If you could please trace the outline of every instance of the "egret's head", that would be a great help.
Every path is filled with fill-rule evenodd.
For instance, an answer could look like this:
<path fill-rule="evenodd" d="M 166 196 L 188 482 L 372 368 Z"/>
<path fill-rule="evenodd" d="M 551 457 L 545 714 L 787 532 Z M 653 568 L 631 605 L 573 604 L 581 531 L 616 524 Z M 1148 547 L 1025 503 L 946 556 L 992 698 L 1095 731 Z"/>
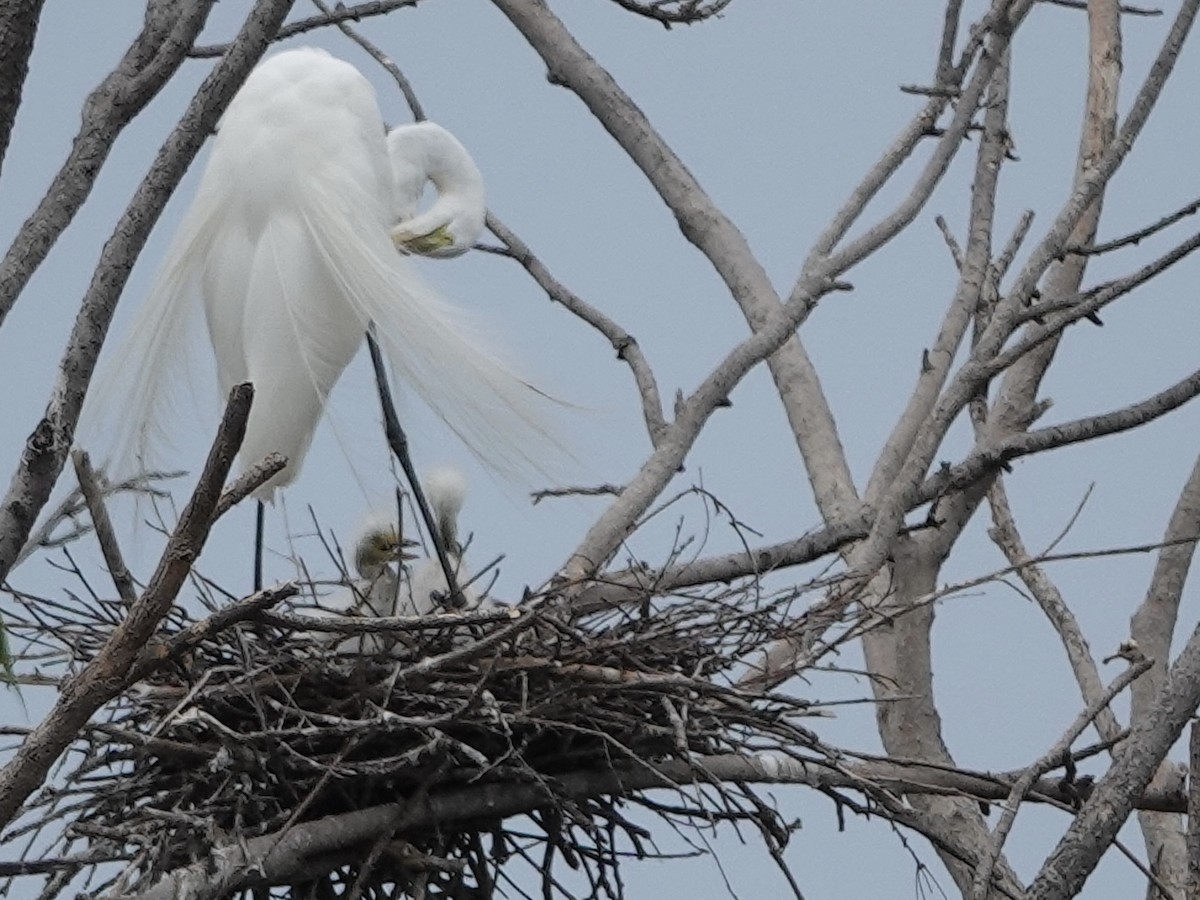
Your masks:
<path fill-rule="evenodd" d="M 457 256 L 470 249 L 483 231 L 486 215 L 485 193 L 482 175 L 470 155 L 457 139 L 442 127 L 429 121 L 395 127 L 388 135 L 387 142 L 394 180 L 397 225 L 392 230 L 393 242 L 401 252 L 437 257 Z M 417 210 L 427 183 L 434 184 L 438 197 L 424 213 Z"/>
<path fill-rule="evenodd" d="M 469 249 L 471 245 L 464 242 L 461 237 L 457 237 L 452 223 L 445 223 L 424 234 L 414 233 L 404 222 L 393 229 L 392 236 L 398 248 L 408 252 L 426 256 L 441 257 L 459 255 Z"/>
<path fill-rule="evenodd" d="M 403 540 L 394 520 L 384 516 L 372 516 L 361 528 L 354 546 L 354 566 L 362 578 L 373 579 L 378 576 L 383 567 L 391 563 L 415 558 L 408 548 L 414 545 L 414 542 Z"/>

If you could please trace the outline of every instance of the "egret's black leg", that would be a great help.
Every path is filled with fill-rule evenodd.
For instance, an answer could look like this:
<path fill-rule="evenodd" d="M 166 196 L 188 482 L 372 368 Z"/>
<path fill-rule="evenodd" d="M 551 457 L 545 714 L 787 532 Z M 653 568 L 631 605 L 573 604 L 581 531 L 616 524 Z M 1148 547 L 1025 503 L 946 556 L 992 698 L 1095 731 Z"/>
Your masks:
<path fill-rule="evenodd" d="M 263 579 L 263 555 L 265 508 L 263 501 L 259 500 L 256 504 L 256 522 L 253 585 L 254 593 L 261 591 Z"/>

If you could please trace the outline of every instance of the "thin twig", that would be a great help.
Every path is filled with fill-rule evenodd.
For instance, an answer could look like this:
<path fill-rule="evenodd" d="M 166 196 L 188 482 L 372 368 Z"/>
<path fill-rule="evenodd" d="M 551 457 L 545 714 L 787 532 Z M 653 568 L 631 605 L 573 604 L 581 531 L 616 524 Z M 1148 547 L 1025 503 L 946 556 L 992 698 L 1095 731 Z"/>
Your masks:
<path fill-rule="evenodd" d="M 1005 841 L 1013 826 L 1021 803 L 1040 776 L 1062 765 L 1072 743 L 1095 719 L 1098 714 L 1131 683 L 1151 668 L 1153 660 L 1143 659 L 1128 668 L 1112 682 L 1100 697 L 1089 703 L 1059 740 L 1039 759 L 1032 764 L 1012 787 L 1003 805 L 1003 813 L 993 832 L 992 841 L 976 871 L 971 895 L 978 900 L 985 900 L 989 894 L 992 875 Z"/>
<path fill-rule="evenodd" d="M 509 256 L 522 266 L 552 301 L 559 304 L 597 331 L 610 342 L 618 357 L 629 366 L 641 399 L 643 417 L 652 444 L 657 447 L 666 426 L 660 392 L 652 369 L 636 339 L 612 319 L 584 300 L 555 278 L 544 264 L 521 239 L 493 214 L 489 213 L 487 217 L 488 228 L 504 245 L 503 255 Z"/>
<path fill-rule="evenodd" d="M 77 448 L 71 453 L 80 489 L 86 502 L 107 568 L 119 596 L 128 605 L 136 600 L 136 592 L 132 578 L 124 561 L 104 500 L 102 489 L 98 483 L 87 453 Z"/>
<path fill-rule="evenodd" d="M 421 0 L 373 0 L 349 6 L 340 5 L 329 13 L 298 20 L 278 28 L 274 37 L 275 42 L 347 21 L 356 21 L 377 16 L 386 15 L 396 10 L 416 7 Z M 230 44 L 223 43 L 210 45 L 193 46 L 187 54 L 193 58 L 210 58 L 224 55 L 229 50 Z"/>
<path fill-rule="evenodd" d="M 219 519 L 256 489 L 285 468 L 288 462 L 287 458 L 278 453 L 270 453 L 262 460 L 249 468 L 229 484 L 221 496 L 216 507 L 214 518 Z"/>
<path fill-rule="evenodd" d="M 347 36 L 356 43 L 390 74 L 403 94 L 415 121 L 424 121 L 426 116 L 422 106 L 410 82 L 397 65 L 383 50 L 364 36 L 359 31 L 348 24 L 351 17 L 339 15 L 344 11 L 344 7 L 338 10 L 331 10 L 323 0 L 310 0 L 318 9 Z M 359 17 L 353 17 L 356 22 Z"/>

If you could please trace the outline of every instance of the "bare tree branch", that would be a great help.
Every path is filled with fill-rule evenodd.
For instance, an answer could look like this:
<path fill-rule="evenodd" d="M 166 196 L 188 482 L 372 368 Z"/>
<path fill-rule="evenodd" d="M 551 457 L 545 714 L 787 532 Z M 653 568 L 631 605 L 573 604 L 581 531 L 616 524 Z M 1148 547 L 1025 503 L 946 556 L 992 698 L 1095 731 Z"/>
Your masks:
<path fill-rule="evenodd" d="M 1130 635 L 1140 649 L 1154 664 L 1145 678 L 1134 684 L 1131 693 L 1131 724 L 1148 714 L 1158 694 L 1166 684 L 1168 666 L 1180 605 L 1200 534 L 1200 457 L 1198 457 L 1179 495 L 1165 531 L 1164 540 L 1171 542 L 1159 551 L 1154 571 L 1144 599 L 1132 617 Z M 1187 890 L 1188 850 L 1183 836 L 1186 827 L 1176 814 L 1171 816 L 1142 812 L 1138 815 L 1146 838 L 1148 858 L 1177 895 Z M 1155 777 L 1168 780 L 1175 776 L 1176 763 L 1165 759 Z"/>
<path fill-rule="evenodd" d="M 21 104 L 22 94 L 35 37 L 45 0 L 18 0 L 0 6 L 0 172 L 10 142 L 12 127 Z"/>
<path fill-rule="evenodd" d="M 1090 706 L 1102 696 L 1104 689 L 1096 662 L 1082 629 L 1057 587 L 1040 564 L 1036 563 L 1026 549 L 1012 513 L 1003 479 L 998 477 L 987 492 L 993 523 L 988 535 L 1001 550 L 1058 634 L 1079 687 L 1084 702 Z M 1114 740 L 1122 729 L 1111 709 L 1103 708 L 1094 721 L 1103 740 Z"/>
<path fill-rule="evenodd" d="M 993 844 L 976 870 L 972 893 L 975 900 L 985 900 L 990 890 L 990 883 L 996 862 L 1015 821 L 1020 805 L 1039 777 L 1052 770 L 1061 766 L 1073 743 L 1107 706 L 1128 686 L 1133 683 L 1151 667 L 1151 661 L 1143 659 L 1127 668 L 1095 700 L 1090 702 L 1059 740 L 1018 779 L 1005 800 L 1001 817 L 993 832 Z"/>
<path fill-rule="evenodd" d="M 1149 225 L 1123 236 L 1107 241 L 1086 246 L 1074 246 L 1067 249 L 1067 253 L 1086 255 L 1098 255 L 1129 246 L 1137 246 L 1144 240 L 1171 226 L 1179 221 L 1200 211 L 1200 200 L 1195 200 Z"/>
<path fill-rule="evenodd" d="M 0 771 L 0 827 L 8 826 L 27 797 L 41 785 L 53 764 L 91 716 L 128 685 L 129 674 L 141 652 L 174 601 L 206 539 L 225 478 L 241 444 L 254 392 L 248 384 L 234 387 L 219 431 L 195 490 L 142 596 L 129 607 L 123 620 L 110 635 L 99 652 L 76 677 L 63 686 L 53 709 L 21 745 L 12 759 Z"/>
<path fill-rule="evenodd" d="M 668 28 L 675 24 L 695 24 L 720 14 L 733 0 L 611 0 L 623 9 L 658 22 Z"/>
<path fill-rule="evenodd" d="M 906 513 L 949 492 L 968 489 L 1019 458 L 1130 430 L 1164 416 L 1200 395 L 1200 369 L 1178 382 L 1144 400 L 1118 410 L 1014 435 L 997 442 L 976 446 L 960 464 L 947 465 L 923 481 L 912 498 Z M 870 504 L 863 504 L 851 514 L 798 539 L 691 562 L 654 575 L 655 588 L 664 592 L 679 588 L 762 574 L 770 570 L 809 563 L 869 534 L 878 509 Z M 631 601 L 643 595 L 646 584 L 644 573 L 634 570 L 609 574 L 598 582 L 590 582 L 572 601 L 573 613 L 583 614 Z"/>
<path fill-rule="evenodd" d="M 1189 750 L 1188 801 L 1187 809 L 1188 829 L 1187 834 L 1188 864 L 1186 900 L 1196 900 L 1200 895 L 1200 722 L 1193 721 L 1190 729 Z"/>
<path fill-rule="evenodd" d="M 1154 107 L 1169 76 L 1195 16 L 1195 0 L 1186 0 L 1171 28 L 1127 118 L 1107 150 L 1088 167 L 1077 188 L 1045 237 L 1035 248 L 1007 298 L 1001 301 L 990 323 L 980 338 L 972 358 L 961 368 L 934 409 L 927 427 L 921 430 L 906 461 L 883 501 L 859 563 L 865 576 L 871 576 L 883 562 L 904 515 L 905 499 L 922 479 L 953 420 L 986 379 L 980 379 L 989 364 L 981 361 L 1004 355 L 999 352 L 1042 273 L 1061 254 L 1074 228 L 1097 198 L 1108 179 L 1124 159 Z"/>
<path fill-rule="evenodd" d="M 545 5 L 529 0 L 493 0 L 545 61 L 552 81 L 573 90 L 643 172 L 677 218 L 683 236 L 701 250 L 716 269 L 753 330 L 758 331 L 779 312 L 779 298 L 739 230 L 716 206 L 626 93 L 575 40 Z M 833 419 L 811 361 L 793 332 L 804 311 L 789 328 L 781 328 L 759 360 L 773 354 L 768 362 L 819 501 L 830 515 L 856 502 L 853 484 Z M 698 390 L 687 402 L 693 406 L 684 423 L 678 414 L 670 432 L 665 432 L 657 452 L 590 533 L 565 569 L 568 579 L 601 566 L 615 550 L 634 520 L 661 491 L 682 460 L 704 422 L 742 376 L 738 373 L 722 390 Z M 821 293 L 830 289 L 822 280 Z"/>
<path fill-rule="evenodd" d="M 122 556 L 116 536 L 104 502 L 104 497 L 87 453 L 77 448 L 71 453 L 80 488 L 88 508 L 107 569 L 120 598 L 127 604 L 132 604 L 137 597 L 132 578 Z"/>
<path fill-rule="evenodd" d="M 424 121 L 426 117 L 424 110 L 410 82 L 393 60 L 384 51 L 354 28 L 349 25 L 346 18 L 338 16 L 338 11 L 333 10 L 321 0 L 311 0 L 330 21 L 335 23 L 339 30 L 357 44 L 381 66 L 395 81 L 402 93 L 415 121 Z"/>
<path fill-rule="evenodd" d="M 640 395 L 644 420 L 653 446 L 657 445 L 666 426 L 659 389 L 652 370 L 635 338 L 613 320 L 578 296 L 556 279 L 523 241 L 489 212 L 487 220 L 488 229 L 505 245 L 507 255 L 524 267 L 552 301 L 558 303 L 601 333 L 610 342 L 618 357 L 629 365 Z"/>
<path fill-rule="evenodd" d="M 421 0 L 371 0 L 373 1 L 350 5 L 338 4 L 336 8 L 320 15 L 297 20 L 280 27 L 272 40 L 279 41 L 348 21 L 360 21 L 365 19 L 388 14 L 396 10 L 415 7 Z M 188 55 L 194 58 L 209 58 L 225 55 L 234 44 L 223 43 L 214 45 L 198 46 L 192 47 Z"/>
<path fill-rule="evenodd" d="M 136 684 L 168 661 L 178 659 L 201 642 L 239 622 L 265 617 L 265 611 L 285 600 L 298 595 L 299 589 L 295 582 L 288 582 L 264 590 L 221 608 L 208 617 L 193 624 L 163 642 L 148 642 L 138 655 L 125 680 L 129 684 Z"/>
<path fill-rule="evenodd" d="M 78 487 L 59 503 L 29 537 L 19 553 L 13 565 L 13 570 L 38 550 L 62 546 L 81 537 L 92 528 L 77 521 L 87 506 Z M 155 486 L 159 483 L 178 478 L 185 474 L 181 471 L 160 471 L 140 474 L 116 483 L 104 483 L 101 487 L 101 494 L 106 497 L 124 493 L 143 494 L 156 497 L 168 496 L 164 487 Z M 65 521 L 72 521 L 72 528 L 62 534 L 54 534 Z"/>
<path fill-rule="evenodd" d="M 285 835 L 271 834 L 251 839 L 243 845 L 218 846 L 205 861 L 168 874 L 155 884 L 133 895 L 132 900 L 171 900 L 184 892 L 192 900 L 217 900 L 209 885 L 222 882 L 226 888 L 287 882 L 310 858 L 370 842 L 404 815 L 407 829 L 414 832 L 435 825 L 448 828 L 457 822 L 519 815 L 552 801 L 545 785 L 481 785 L 432 793 L 414 806 L 387 804 L 297 825 Z M 607 772 L 569 773 L 557 779 L 557 797 L 620 796 L 647 789 L 717 781 L 804 785 L 817 789 L 881 790 L 900 796 L 949 794 L 1001 801 L 1012 787 L 1002 778 L 912 763 L 878 762 L 840 768 L 766 753 L 754 755 L 697 756 L 693 764 L 673 761 L 635 768 L 623 767 Z M 1069 807 L 1075 797 L 1056 780 L 1043 780 L 1034 784 L 1029 799 Z M 1144 803 L 1159 808 L 1179 808 L 1186 800 L 1177 794 L 1145 796 Z"/>
<path fill-rule="evenodd" d="M 90 94 L 84 104 L 83 121 L 69 154 L 34 213 L 27 219 L 0 264 L 0 327 L 29 280 L 88 197 L 118 135 L 160 91 L 183 63 L 187 50 L 204 25 L 214 0 L 190 0 L 181 4 L 170 0 L 152 0 L 147 6 L 145 25 L 113 72 Z"/>
<path fill-rule="evenodd" d="M 1134 6 L 1130 5 L 1119 5 L 1119 11 L 1123 14 L 1150 17 L 1162 16 L 1162 9 Z M 1050 5 L 1079 10 L 1084 10 L 1088 9 L 1087 0 L 1037 0 Z"/>
<path fill-rule="evenodd" d="M 1158 693 L 1151 708 L 1134 724 L 1112 766 L 1098 784 L 1051 854 L 1047 857 L 1028 891 L 1028 900 L 1066 900 L 1077 895 L 1084 882 L 1113 841 L 1162 761 L 1200 704 L 1200 631 L 1199 627 L 1191 636 L 1169 671 L 1167 684 Z"/>

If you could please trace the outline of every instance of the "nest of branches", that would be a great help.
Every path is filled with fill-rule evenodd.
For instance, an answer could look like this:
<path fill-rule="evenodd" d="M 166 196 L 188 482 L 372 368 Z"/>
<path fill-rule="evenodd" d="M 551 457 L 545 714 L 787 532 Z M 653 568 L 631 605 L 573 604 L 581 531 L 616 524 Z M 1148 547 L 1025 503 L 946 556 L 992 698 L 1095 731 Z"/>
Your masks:
<path fill-rule="evenodd" d="M 411 619 L 314 618 L 257 607 L 244 620 L 213 630 L 177 609 L 165 625 L 163 660 L 109 708 L 108 720 L 88 726 L 56 782 L 31 802 L 20 829 L 44 834 L 51 825 L 60 858 L 77 860 L 50 879 L 61 887 L 87 871 L 90 896 L 245 896 L 264 885 L 288 885 L 289 897 L 519 897 L 537 883 L 543 896 L 623 896 L 618 866 L 624 857 L 656 855 L 646 812 L 669 819 L 679 833 L 723 819 L 752 821 L 777 849 L 787 840 L 788 827 L 751 789 L 706 778 L 703 760 L 717 753 L 770 751 L 826 760 L 816 739 L 797 720 L 811 711 L 797 699 L 739 691 L 734 685 L 746 655 L 778 634 L 793 597 L 764 598 L 749 589 L 669 599 L 569 622 L 551 597 L 532 598 L 518 607 Z M 102 622 L 82 622 L 78 613 L 40 631 L 85 662 Z"/>

